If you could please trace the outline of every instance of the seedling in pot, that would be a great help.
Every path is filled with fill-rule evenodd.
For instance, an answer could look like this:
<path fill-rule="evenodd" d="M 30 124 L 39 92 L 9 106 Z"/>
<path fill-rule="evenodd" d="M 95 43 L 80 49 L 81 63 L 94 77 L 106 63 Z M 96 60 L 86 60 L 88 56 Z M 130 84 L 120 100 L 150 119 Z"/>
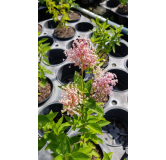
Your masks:
<path fill-rule="evenodd" d="M 48 82 L 47 83 L 47 78 L 45 77 L 45 73 L 51 74 L 53 73 L 44 67 L 46 66 L 41 66 L 41 62 L 43 62 L 48 65 L 50 65 L 47 59 L 46 53 L 48 53 L 46 52 L 50 50 L 50 48 L 49 43 L 47 43 L 41 44 L 47 40 L 47 38 L 43 38 L 42 40 L 38 41 L 38 82 L 40 87 L 37 87 L 39 88 L 37 89 L 41 90 L 43 89 L 39 89 L 41 87 L 44 88 L 45 88 L 45 87 Z M 46 95 L 47 97 L 50 95 Z M 40 93 L 37 94 L 40 95 Z M 39 32 L 38 34 L 40 34 Z"/>
<path fill-rule="evenodd" d="M 48 12 L 53 15 L 52 17 L 54 22 L 57 23 L 58 21 L 57 29 L 55 29 L 54 34 L 56 37 L 63 38 L 68 38 L 73 36 L 75 32 L 75 31 L 72 27 L 68 26 L 67 25 L 69 20 L 70 20 L 68 16 L 68 12 L 70 11 L 70 7 L 72 6 L 76 6 L 76 5 L 73 0 L 68 1 L 70 0 L 63 1 L 65 0 L 56 1 L 56 2 L 52 0 L 45 0 L 48 10 L 47 12 Z M 64 15 L 61 18 L 61 20 L 57 19 L 59 18 L 57 17 L 61 15 Z"/>
<path fill-rule="evenodd" d="M 119 45 L 120 47 L 120 37 L 124 34 L 120 34 L 121 32 L 122 25 L 118 28 L 117 29 L 115 25 L 113 29 L 112 27 L 111 29 L 110 24 L 108 24 L 108 18 L 102 25 L 99 21 L 101 20 L 97 18 L 96 19 L 96 20 L 91 19 L 92 21 L 96 26 L 95 25 L 95 30 L 91 38 L 92 43 L 94 43 L 97 47 L 96 55 L 97 54 L 98 54 L 100 58 L 101 63 L 102 61 L 102 66 L 104 66 L 108 63 L 109 59 L 109 58 L 108 54 L 113 50 L 114 54 L 115 52 L 115 45 Z M 109 34 L 111 33 L 112 35 Z"/>
<path fill-rule="evenodd" d="M 127 14 L 128 12 L 128 0 L 120 0 L 121 3 L 118 7 L 118 12 L 122 13 L 123 14 Z"/>

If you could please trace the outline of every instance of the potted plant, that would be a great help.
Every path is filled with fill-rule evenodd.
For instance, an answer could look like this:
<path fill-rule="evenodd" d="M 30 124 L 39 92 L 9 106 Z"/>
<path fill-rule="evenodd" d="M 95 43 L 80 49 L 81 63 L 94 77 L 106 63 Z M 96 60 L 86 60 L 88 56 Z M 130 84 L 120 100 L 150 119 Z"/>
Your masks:
<path fill-rule="evenodd" d="M 47 59 L 46 53 L 48 53 L 46 52 L 50 50 L 50 48 L 49 43 L 41 44 L 46 41 L 47 41 L 47 38 L 43 38 L 42 40 L 38 41 L 38 103 L 39 105 L 43 103 L 47 100 L 48 100 L 51 95 L 53 88 L 53 84 L 51 80 L 47 77 L 46 78 L 45 73 L 51 74 L 53 73 L 44 67 L 46 66 L 41 66 L 41 62 L 43 62 L 48 65 L 50 65 Z M 41 32 L 37 33 L 40 34 L 40 33 Z"/>
<path fill-rule="evenodd" d="M 110 25 L 108 23 L 108 18 L 102 25 L 99 21 L 101 20 L 97 18 L 95 20 L 91 19 L 92 21 L 96 26 L 95 25 L 95 30 L 91 38 L 92 43 L 97 46 L 96 55 L 97 53 L 100 58 L 100 62 L 101 60 L 102 66 L 100 66 L 104 68 L 108 65 L 109 59 L 109 53 L 113 50 L 114 54 L 115 52 L 115 45 L 119 45 L 120 47 L 120 37 L 124 34 L 120 34 L 121 32 L 122 25 L 118 28 L 117 29 L 114 25 L 115 29 L 110 27 Z M 110 35 L 111 34 L 113 35 Z"/>
<path fill-rule="evenodd" d="M 128 0 L 120 0 L 121 4 L 119 6 L 118 4 L 118 8 L 117 11 L 122 14 L 128 14 Z"/>
<path fill-rule="evenodd" d="M 75 7 L 79 6 L 76 2 L 75 4 L 75 0 L 64 0 L 64 2 L 69 4 L 70 8 L 68 12 L 67 13 L 70 20 L 67 21 L 71 22 L 75 22 L 79 21 L 81 17 L 81 13 L 80 12 L 72 11 L 71 8 L 75 8 Z"/>
<path fill-rule="evenodd" d="M 74 37 L 75 33 L 75 29 L 73 27 L 67 26 L 68 21 L 70 21 L 69 16 L 72 13 L 77 19 L 79 15 L 77 16 L 71 12 L 69 12 L 71 6 L 76 6 L 76 3 L 75 5 L 74 0 L 63 0 L 56 2 L 52 0 L 45 0 L 48 9 L 47 13 L 48 12 L 53 15 L 52 16 L 54 22 L 57 23 L 57 28 L 55 29 L 53 34 L 55 38 L 63 40 L 67 40 L 73 37 Z M 61 15 L 62 15 L 61 19 L 60 19 L 57 17 Z"/>
<path fill-rule="evenodd" d="M 52 151 L 51 155 L 56 160 L 62 159 L 69 160 L 76 160 L 81 157 L 82 160 L 91 160 L 95 158 L 97 160 L 106 160 L 112 158 L 112 152 L 108 153 L 104 152 L 103 159 L 98 152 L 96 145 L 104 141 L 96 135 L 98 134 L 102 135 L 102 131 L 101 127 L 109 124 L 111 122 L 106 121 L 104 117 L 104 112 L 103 108 L 100 108 L 101 103 L 97 103 L 93 98 L 90 97 L 89 98 L 92 86 L 92 81 L 84 82 L 82 76 L 79 75 L 76 71 L 74 77 L 74 82 L 66 85 L 58 86 L 63 89 L 62 98 L 60 101 L 63 105 L 62 113 L 67 112 L 67 115 L 71 116 L 63 116 L 56 122 L 53 120 L 59 112 L 51 112 L 46 115 L 38 115 L 38 129 L 41 130 L 42 128 L 45 133 L 42 137 L 38 137 L 38 150 L 40 150 L 47 144 L 46 150 L 49 149 Z M 78 135 L 69 138 L 64 130 L 71 125 L 72 130 L 78 130 Z M 64 118 L 68 121 L 62 124 Z M 92 115 L 92 113 L 96 113 L 96 115 Z"/>

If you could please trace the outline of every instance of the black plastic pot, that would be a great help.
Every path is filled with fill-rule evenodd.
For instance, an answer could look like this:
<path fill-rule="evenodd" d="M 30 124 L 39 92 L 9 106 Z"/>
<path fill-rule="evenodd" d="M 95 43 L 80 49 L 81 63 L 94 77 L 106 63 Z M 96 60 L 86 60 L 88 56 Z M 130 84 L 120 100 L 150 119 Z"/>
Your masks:
<path fill-rule="evenodd" d="M 128 111 L 119 107 L 115 107 L 115 108 L 108 109 L 105 113 L 104 117 L 106 120 L 111 122 L 109 125 L 102 127 L 105 139 L 106 140 L 108 145 L 115 147 L 121 146 L 125 147 L 128 146 Z M 108 134 L 108 138 L 106 138 L 107 136 Z"/>
<path fill-rule="evenodd" d="M 119 8 L 118 6 L 117 10 L 120 14 L 127 15 L 128 14 L 128 10 L 127 12 L 120 11 Z M 121 4 L 117 5 L 119 6 Z"/>
<path fill-rule="evenodd" d="M 49 36 L 40 36 L 42 37 L 38 37 L 38 41 L 42 40 L 44 38 L 49 38 L 44 42 L 41 44 L 50 43 L 50 46 L 52 46 L 54 42 L 53 38 L 52 38 Z"/>
<path fill-rule="evenodd" d="M 118 0 L 111 0 L 107 1 L 106 5 L 109 7 L 117 7 L 120 3 L 120 1 Z"/>
<path fill-rule="evenodd" d="M 127 72 L 120 69 L 112 69 L 107 72 L 115 73 L 117 75 L 118 83 L 113 87 L 113 91 L 127 91 L 128 89 L 128 73 Z"/>
<path fill-rule="evenodd" d="M 128 45 L 127 47 L 124 43 L 120 42 L 120 45 L 122 46 L 115 45 L 115 54 L 112 50 L 109 54 L 110 54 L 110 56 L 118 58 L 122 58 L 127 56 L 128 54 Z"/>
<path fill-rule="evenodd" d="M 66 45 L 66 49 L 71 49 L 72 48 L 73 50 L 73 45 L 72 45 L 74 41 L 73 39 L 72 41 L 71 41 Z M 76 48 L 77 46 L 74 42 L 75 46 Z M 74 39 L 77 40 L 78 42 L 78 39 Z M 84 40 L 84 38 L 81 39 Z M 89 45 L 90 45 L 90 44 L 89 43 Z"/>
<path fill-rule="evenodd" d="M 80 18 L 75 20 L 70 20 L 67 22 L 71 23 L 78 22 L 81 18 L 81 13 L 76 11 L 74 11 L 74 12 L 79 14 L 80 16 Z"/>
<path fill-rule="evenodd" d="M 63 105 L 64 104 L 53 102 L 55 103 L 52 103 L 48 105 L 42 109 L 40 110 L 39 115 L 45 115 L 50 114 L 48 113 L 52 110 L 54 112 L 58 112 L 57 116 L 56 116 L 56 120 L 59 120 L 57 118 L 61 118 L 62 116 L 61 112 Z M 70 127 L 68 127 L 65 131 L 66 134 L 70 129 Z M 64 117 L 64 123 L 66 119 Z"/>
<path fill-rule="evenodd" d="M 72 39 L 75 35 L 76 31 L 75 28 L 74 28 L 70 26 L 70 27 L 74 29 L 75 32 L 71 37 L 65 38 L 58 37 L 54 35 L 54 32 L 53 35 L 54 37 L 59 40 L 64 41 Z"/>
<path fill-rule="evenodd" d="M 48 9 L 47 8 L 43 8 L 43 9 L 38 10 L 38 22 L 39 22 L 52 18 L 52 15 L 48 13 L 46 13 Z"/>
<path fill-rule="evenodd" d="M 52 95 L 53 91 L 53 83 L 50 78 L 46 77 L 49 82 L 50 82 L 51 86 L 51 92 L 49 96 L 44 100 L 38 103 L 38 106 L 40 106 L 46 102 Z"/>
<path fill-rule="evenodd" d="M 88 31 L 93 29 L 93 25 L 91 23 L 85 22 L 81 22 L 77 24 L 76 23 L 75 27 L 77 31 L 82 32 L 88 32 Z"/>
<path fill-rule="evenodd" d="M 93 3 L 94 0 L 81 0 L 82 2 L 82 4 L 89 4 Z"/>
<path fill-rule="evenodd" d="M 49 50 L 46 54 L 48 58 L 49 63 L 51 64 L 49 65 L 57 65 L 64 62 L 63 59 L 67 60 L 65 59 L 68 57 L 65 56 L 64 51 L 64 50 L 59 48 L 57 49 L 53 49 Z"/>
<path fill-rule="evenodd" d="M 127 59 L 126 64 L 127 70 L 128 68 L 128 61 Z"/>
<path fill-rule="evenodd" d="M 75 40 L 72 40 L 66 45 L 66 49 L 70 49 L 74 47 L 72 45 L 74 41 Z"/>
<path fill-rule="evenodd" d="M 58 22 L 55 23 L 53 20 L 49 20 L 44 23 L 44 27 L 47 29 L 53 29 L 57 28 Z"/>
<path fill-rule="evenodd" d="M 78 66 L 74 66 L 74 63 L 71 64 L 67 64 L 63 66 L 59 69 L 57 73 L 57 77 L 58 81 L 62 84 L 68 84 L 69 82 L 73 82 L 74 80 L 74 74 L 76 70 L 79 74 L 81 72 L 81 68 L 80 70 Z M 83 74 L 83 79 L 85 76 L 85 71 Z"/>

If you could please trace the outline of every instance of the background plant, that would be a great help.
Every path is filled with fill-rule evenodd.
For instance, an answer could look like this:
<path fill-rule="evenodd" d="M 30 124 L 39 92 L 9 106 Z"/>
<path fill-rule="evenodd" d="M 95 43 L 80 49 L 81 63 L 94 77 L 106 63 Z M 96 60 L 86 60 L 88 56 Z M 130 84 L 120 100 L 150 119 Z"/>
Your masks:
<path fill-rule="evenodd" d="M 128 5 L 128 0 L 120 0 L 121 4 L 126 5 Z"/>
<path fill-rule="evenodd" d="M 124 34 L 119 34 L 121 33 L 121 29 L 123 26 L 122 24 L 118 29 L 115 25 L 114 28 L 110 27 L 110 24 L 108 24 L 108 17 L 107 20 L 103 23 L 99 23 L 100 19 L 96 18 L 95 20 L 91 19 L 92 21 L 96 26 L 95 25 L 95 30 L 91 38 L 92 44 L 93 42 L 96 46 L 97 44 L 97 49 L 96 53 L 99 53 L 97 52 L 101 51 L 101 54 L 98 56 L 100 57 L 104 54 L 108 54 L 113 50 L 114 54 L 115 52 L 115 45 L 121 46 L 120 45 L 120 37 Z M 100 61 L 104 59 L 104 57 L 100 60 Z M 109 34 L 111 33 L 112 35 Z M 104 65 L 104 62 L 103 63 Z"/>
<path fill-rule="evenodd" d="M 46 54 L 48 50 L 49 51 L 50 50 L 50 46 L 48 45 L 51 43 L 47 43 L 41 44 L 44 42 L 49 38 L 43 38 L 42 40 L 38 41 L 38 79 L 40 80 L 39 85 L 44 88 L 46 84 L 46 80 L 45 73 L 51 74 L 53 73 L 44 67 L 46 66 L 41 66 L 41 62 L 43 62 L 48 65 L 50 65 L 50 64 L 47 59 L 48 58 Z M 39 31 L 38 36 L 40 33 Z"/>

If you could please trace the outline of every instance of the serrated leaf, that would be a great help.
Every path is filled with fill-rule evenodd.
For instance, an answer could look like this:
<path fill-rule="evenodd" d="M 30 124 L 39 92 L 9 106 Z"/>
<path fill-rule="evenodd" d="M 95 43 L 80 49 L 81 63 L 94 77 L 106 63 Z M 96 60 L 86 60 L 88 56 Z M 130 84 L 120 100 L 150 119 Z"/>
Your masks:
<path fill-rule="evenodd" d="M 102 109 L 98 106 L 96 104 L 95 100 L 92 98 L 87 99 L 89 100 L 84 100 L 83 103 L 84 105 L 96 113 L 100 113 L 100 114 L 104 115 L 104 113 Z"/>
<path fill-rule="evenodd" d="M 67 138 L 66 134 L 63 134 L 61 138 L 61 149 L 62 155 L 65 155 L 67 153 L 71 153 L 71 147 L 68 137 Z"/>
<path fill-rule="evenodd" d="M 96 123 L 101 127 L 105 126 L 111 123 L 108 121 L 100 121 Z"/>
<path fill-rule="evenodd" d="M 57 116 L 58 112 L 51 113 L 51 112 L 45 116 L 51 121 Z"/>
<path fill-rule="evenodd" d="M 77 151 L 83 153 L 87 155 L 88 154 L 92 151 L 92 148 L 88 147 L 83 147 L 85 148 L 81 148 Z"/>
<path fill-rule="evenodd" d="M 45 138 L 41 138 L 39 139 L 38 137 L 38 151 L 40 151 L 45 145 L 47 141 L 48 140 L 43 139 Z"/>
<path fill-rule="evenodd" d="M 45 63 L 46 65 L 50 66 L 50 64 L 47 59 L 43 58 L 41 61 Z"/>
<path fill-rule="evenodd" d="M 99 156 L 99 154 L 94 150 L 92 150 L 91 154 L 98 158 Z"/>
<path fill-rule="evenodd" d="M 93 132 L 98 133 L 102 135 L 102 130 L 100 126 L 97 124 L 95 123 L 91 123 L 86 126 L 93 131 Z"/>
<path fill-rule="evenodd" d="M 98 122 L 98 119 L 96 118 L 92 118 L 88 120 L 87 123 L 94 123 Z"/>
<path fill-rule="evenodd" d="M 86 154 L 79 152 L 75 152 L 71 154 L 73 155 L 71 156 L 75 159 L 73 160 L 85 160 L 89 159 L 89 155 L 88 157 Z"/>
<path fill-rule="evenodd" d="M 80 137 L 76 136 L 72 137 L 69 138 L 70 144 L 70 145 L 74 145 L 76 143 L 80 140 Z"/>
<path fill-rule="evenodd" d="M 107 153 L 104 151 L 104 155 L 103 160 L 110 160 L 110 159 Z"/>
<path fill-rule="evenodd" d="M 107 153 L 110 159 L 112 158 L 113 152 L 108 152 L 110 153 Z"/>
<path fill-rule="evenodd" d="M 64 156 L 58 155 L 57 157 L 52 160 L 64 160 L 63 157 Z"/>
<path fill-rule="evenodd" d="M 38 115 L 38 123 L 46 122 L 50 122 L 50 120 L 44 115 Z"/>
<path fill-rule="evenodd" d="M 92 80 L 89 80 L 89 81 L 85 83 L 85 86 L 88 91 L 89 92 L 85 94 L 87 98 L 88 97 L 90 96 L 90 94 L 92 86 Z"/>

